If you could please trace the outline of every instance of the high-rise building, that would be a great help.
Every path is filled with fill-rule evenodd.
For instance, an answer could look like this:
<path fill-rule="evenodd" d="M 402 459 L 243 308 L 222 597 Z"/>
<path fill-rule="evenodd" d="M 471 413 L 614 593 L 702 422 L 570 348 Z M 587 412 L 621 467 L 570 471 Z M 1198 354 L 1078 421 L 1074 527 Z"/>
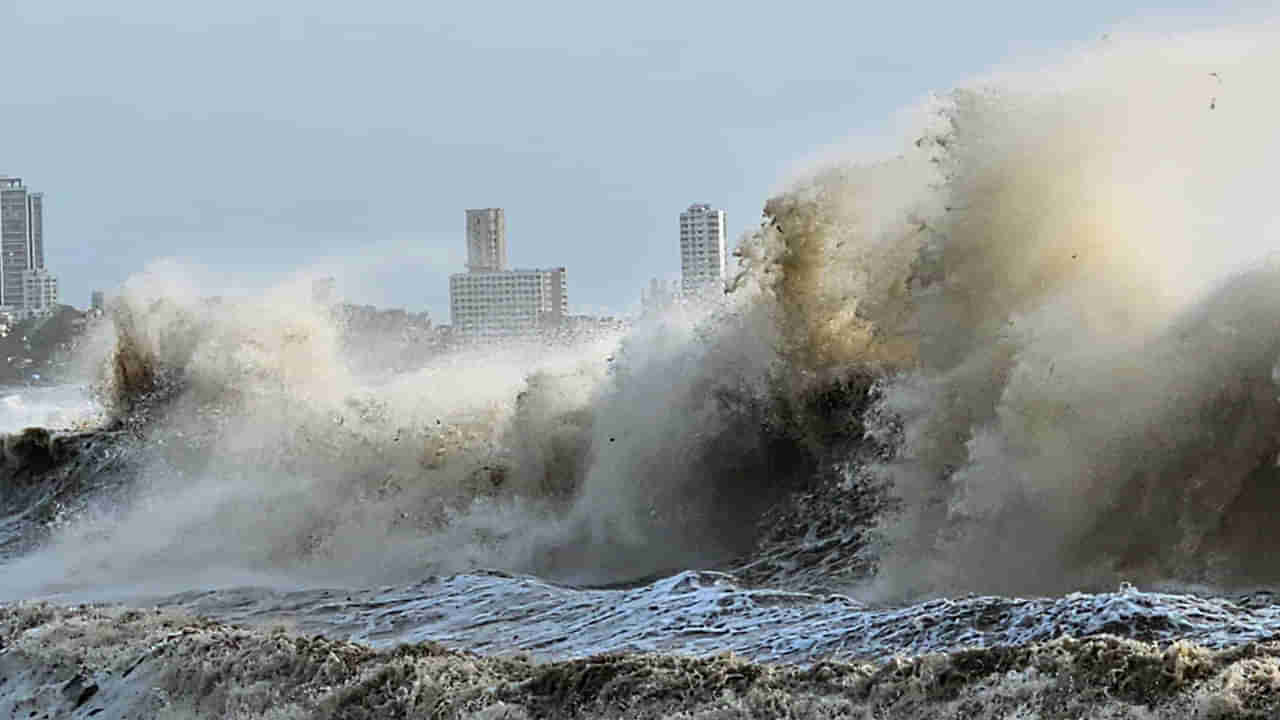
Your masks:
<path fill-rule="evenodd" d="M 466 226 L 468 257 L 467 268 L 469 272 L 497 272 L 506 270 L 507 256 L 506 228 L 504 211 L 500 208 L 466 210 Z"/>
<path fill-rule="evenodd" d="M 90 311 L 100 315 L 105 313 L 106 308 L 105 293 L 99 290 L 96 290 L 91 293 Z"/>
<path fill-rule="evenodd" d="M 23 309 L 26 286 L 24 274 L 27 270 L 44 270 L 42 206 L 43 194 L 30 192 L 23 184 L 20 178 L 0 176 L 0 305 L 13 309 Z"/>
<path fill-rule="evenodd" d="M 528 334 L 560 326 L 568 314 L 566 269 L 562 267 L 545 269 L 507 270 L 507 250 L 504 211 L 500 208 L 466 210 L 468 255 L 467 272 L 450 276 L 450 304 L 452 331 L 467 337 L 495 337 Z"/>
<path fill-rule="evenodd" d="M 710 292 L 723 293 L 725 276 L 726 236 L 726 213 L 707 204 L 694 204 L 680 214 L 681 265 L 681 290 L 684 295 L 689 296 Z"/>

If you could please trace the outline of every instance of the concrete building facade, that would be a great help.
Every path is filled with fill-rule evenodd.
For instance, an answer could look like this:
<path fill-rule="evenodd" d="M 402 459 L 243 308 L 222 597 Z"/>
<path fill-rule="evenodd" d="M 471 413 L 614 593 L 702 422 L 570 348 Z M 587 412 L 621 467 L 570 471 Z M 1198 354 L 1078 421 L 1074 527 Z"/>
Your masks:
<path fill-rule="evenodd" d="M 531 334 L 561 326 L 568 314 L 567 280 L 565 267 L 508 270 L 505 214 L 501 208 L 466 210 L 466 233 L 468 252 L 467 272 L 450 276 L 451 331 L 461 338 L 489 338 Z"/>
<path fill-rule="evenodd" d="M 25 270 L 22 274 L 22 284 L 23 290 L 22 305 L 23 315 L 30 316 L 52 313 L 59 303 L 58 283 L 56 277 L 43 268 Z"/>
<path fill-rule="evenodd" d="M 707 204 L 694 204 L 680 214 L 681 277 L 681 292 L 687 297 L 712 292 L 719 293 L 723 292 L 725 280 L 726 252 L 726 213 Z"/>
<path fill-rule="evenodd" d="M 0 176 L 0 305 L 17 311 L 22 311 L 26 289 L 24 272 L 44 269 L 43 235 L 43 194 L 31 192 L 19 178 Z"/>
<path fill-rule="evenodd" d="M 501 208 L 466 210 L 466 231 L 468 255 L 467 268 L 469 272 L 498 272 L 507 270 L 507 248 L 505 214 Z"/>
<path fill-rule="evenodd" d="M 497 272 L 472 272 L 455 274 L 450 277 L 451 324 L 454 332 L 469 337 L 501 337 L 530 334 L 559 326 L 568 314 L 567 275 L 564 267 L 546 269 L 513 270 Z"/>

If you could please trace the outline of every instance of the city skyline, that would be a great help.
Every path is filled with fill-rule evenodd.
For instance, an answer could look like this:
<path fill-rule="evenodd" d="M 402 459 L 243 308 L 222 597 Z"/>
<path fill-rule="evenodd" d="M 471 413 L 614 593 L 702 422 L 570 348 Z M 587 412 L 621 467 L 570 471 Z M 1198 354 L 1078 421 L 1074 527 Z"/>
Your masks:
<path fill-rule="evenodd" d="M 0 224 L 0 236 L 5 242 L 3 270 L 0 274 L 0 305 L 25 308 L 33 304 L 27 299 L 36 288 L 39 308 L 57 303 L 80 307 L 60 297 L 56 280 L 45 268 L 43 245 L 43 192 L 33 192 L 17 177 L 0 174 L 0 207 L 6 208 L 13 197 L 25 213 L 20 223 Z M 695 203 L 680 213 L 680 267 L 664 273 L 664 277 L 679 276 L 684 295 L 694 294 L 711 279 L 724 283 L 727 257 L 725 213 L 705 203 Z M 466 221 L 463 237 L 467 250 L 466 274 L 515 272 L 538 274 L 537 283 L 555 287 L 554 304 L 560 320 L 572 314 L 566 298 L 566 267 L 508 270 L 506 224 L 504 208 L 465 209 Z M 94 285 L 85 309 L 96 310 L 108 291 Z M 451 275 L 449 313 L 451 324 L 457 314 L 457 304 L 454 298 L 458 275 Z M 690 263 L 691 253 L 700 253 L 705 256 L 694 264 Z M 638 296 L 640 306 L 644 304 L 644 288 Z M 619 313 L 607 310 L 600 315 L 612 316 Z M 709 236 L 712 245 L 704 247 L 702 243 Z M 328 276 L 325 281 L 332 285 L 336 281 Z M 698 228 L 690 231 L 692 221 Z"/>
<path fill-rule="evenodd" d="M 563 258 L 574 274 L 573 304 L 591 312 L 633 309 L 650 277 L 678 278 L 680 257 L 670 240 L 673 214 L 700 198 L 728 212 L 727 245 L 757 225 L 765 201 L 799 171 L 827 158 L 901 146 L 899 114 L 930 96 L 1035 53 L 1088 46 L 1143 14 L 1142 7 L 1090 1 L 1040 9 L 1009 3 L 937 8 L 927 24 L 906 6 L 867 10 L 827 3 L 776 15 L 660 3 L 617 11 L 552 12 L 511 4 L 497 17 L 478 7 L 430 8 L 402 0 L 390 0 L 375 11 L 286 0 L 267 13 L 245 0 L 186 7 L 121 0 L 107 14 L 87 2 L 47 3 L 0 3 L 0 41 L 9 56 L 39 63 L 39 73 L 14 73 L 1 100 L 7 170 L 57 198 L 57 213 L 47 212 L 47 262 L 58 271 L 62 297 L 83 306 L 93 289 L 112 289 L 156 259 L 181 258 L 227 286 L 266 287 L 301 269 L 338 277 L 352 302 L 448 313 L 447 277 L 466 264 L 455 217 L 461 208 L 500 207 L 520 218 L 522 246 L 511 250 L 511 266 L 536 266 L 541 258 Z M 1205 14 L 1249 22 L 1243 5 L 1196 11 L 1188 4 L 1167 26 L 1195 25 Z M 950 32 L 963 19 L 966 35 Z"/>

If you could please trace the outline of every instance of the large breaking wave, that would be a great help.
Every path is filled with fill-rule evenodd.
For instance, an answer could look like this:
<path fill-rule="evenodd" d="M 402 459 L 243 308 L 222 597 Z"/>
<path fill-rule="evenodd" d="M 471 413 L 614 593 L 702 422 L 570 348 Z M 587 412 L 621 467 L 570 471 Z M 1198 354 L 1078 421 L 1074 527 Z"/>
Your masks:
<path fill-rule="evenodd" d="M 802 575 L 807 563 L 858 569 L 832 582 L 861 580 L 875 597 L 958 591 L 1057 591 L 1127 580 L 1230 583 L 1270 582 L 1280 434 L 1280 269 L 1266 260 L 1279 228 L 1267 181 L 1280 155 L 1268 82 L 1280 69 L 1280 50 L 1270 29 L 1164 38 L 1120 35 L 1034 75 L 1003 74 L 929 100 L 915 134 L 877 163 L 829 162 L 768 202 L 760 229 L 743 238 L 731 290 L 722 300 L 644 318 L 624 335 L 457 352 L 410 373 L 372 380 L 348 369 L 338 320 L 313 302 L 303 278 L 256 297 L 213 301 L 174 265 L 158 266 L 128 283 L 88 363 L 102 370 L 123 419 L 150 413 L 135 448 L 140 478 L 127 495 L 97 504 L 56 534 L 43 550 L 6 569 L 6 590 L 119 583 L 185 586 L 266 578 L 375 584 L 479 567 L 513 569 L 580 584 L 620 583 L 685 568 L 755 566 L 775 552 L 784 578 Z M 820 542 L 874 524 L 879 542 Z"/>

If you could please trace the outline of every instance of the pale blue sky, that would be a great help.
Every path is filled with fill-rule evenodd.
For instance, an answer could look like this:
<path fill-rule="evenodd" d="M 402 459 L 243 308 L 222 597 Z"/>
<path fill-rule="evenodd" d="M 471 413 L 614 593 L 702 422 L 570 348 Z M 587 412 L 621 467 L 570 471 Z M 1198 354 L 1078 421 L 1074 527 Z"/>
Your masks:
<path fill-rule="evenodd" d="M 1059 3 L 689 3 L 434 3 L 417 1 L 229 0 L 201 4 L 168 0 L 0 0 L 0 49 L 5 59 L 0 95 L 0 174 L 18 175 L 45 194 L 47 264 L 62 280 L 64 301 L 84 307 L 92 288 L 113 288 L 154 258 L 183 257 L 228 281 L 257 287 L 300 267 L 346 268 L 340 288 L 350 300 L 424 311 L 447 323 L 447 276 L 463 268 L 463 209 L 496 206 L 506 208 L 511 261 L 516 267 L 567 265 L 573 308 L 626 310 L 651 276 L 674 277 L 678 269 L 677 215 L 693 201 L 726 208 L 732 237 L 757 224 L 765 197 L 805 158 L 848 139 L 885 132 L 899 109 L 993 67 L 1094 42 L 1116 26 L 1200 27 L 1263 18 L 1274 4 L 1141 6 L 1093 0 Z"/>

